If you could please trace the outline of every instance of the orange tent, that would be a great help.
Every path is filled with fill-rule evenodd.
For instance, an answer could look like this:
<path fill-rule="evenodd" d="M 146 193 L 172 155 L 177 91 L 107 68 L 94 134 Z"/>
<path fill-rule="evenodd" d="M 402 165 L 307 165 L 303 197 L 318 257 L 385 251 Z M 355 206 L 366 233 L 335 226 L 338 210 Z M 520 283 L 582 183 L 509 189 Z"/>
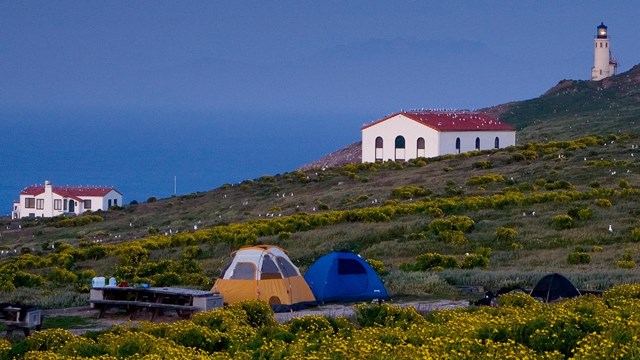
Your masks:
<path fill-rule="evenodd" d="M 269 303 L 275 311 L 286 311 L 292 309 L 303 308 L 315 304 L 315 299 L 311 290 L 297 268 L 281 248 L 271 245 L 246 246 L 233 253 L 233 257 L 223 270 L 221 275 L 214 284 L 212 291 L 218 292 L 223 296 L 224 302 L 229 304 L 248 299 L 258 299 Z"/>

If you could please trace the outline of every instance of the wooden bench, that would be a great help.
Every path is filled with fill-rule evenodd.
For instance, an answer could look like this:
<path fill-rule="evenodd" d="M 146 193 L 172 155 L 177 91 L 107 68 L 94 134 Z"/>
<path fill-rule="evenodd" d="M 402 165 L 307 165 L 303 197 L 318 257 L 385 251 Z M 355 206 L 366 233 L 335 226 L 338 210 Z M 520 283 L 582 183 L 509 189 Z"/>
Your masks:
<path fill-rule="evenodd" d="M 137 313 L 138 310 L 146 308 L 153 309 L 151 321 L 153 321 L 160 312 L 164 310 L 174 310 L 182 317 L 189 317 L 195 312 L 202 309 L 195 306 L 187 305 L 170 304 L 128 300 L 102 300 L 96 299 L 88 301 L 101 311 L 97 318 L 103 318 L 106 311 L 110 308 L 118 307 L 125 308 L 128 312 L 132 320 Z"/>
<path fill-rule="evenodd" d="M 32 329 L 39 330 L 41 329 L 43 318 L 42 311 L 39 309 L 24 309 L 17 307 L 5 307 L 2 311 L 2 318 L 0 318 L 0 323 L 5 325 L 7 337 L 9 336 L 17 329 L 22 329 L 25 336 L 29 336 Z M 20 315 L 20 311 L 27 311 L 21 317 Z"/>

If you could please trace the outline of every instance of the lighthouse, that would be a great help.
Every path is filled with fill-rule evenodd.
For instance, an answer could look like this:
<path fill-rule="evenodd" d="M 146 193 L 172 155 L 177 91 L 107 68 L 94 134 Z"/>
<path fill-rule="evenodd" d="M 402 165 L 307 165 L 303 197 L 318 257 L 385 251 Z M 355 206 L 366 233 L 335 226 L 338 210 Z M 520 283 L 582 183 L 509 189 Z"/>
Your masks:
<path fill-rule="evenodd" d="M 610 76 L 615 75 L 617 68 L 617 62 L 611 54 L 609 40 L 606 26 L 602 23 L 597 28 L 597 33 L 594 42 L 595 46 L 594 51 L 594 65 L 592 68 L 592 80 L 600 80 Z"/>

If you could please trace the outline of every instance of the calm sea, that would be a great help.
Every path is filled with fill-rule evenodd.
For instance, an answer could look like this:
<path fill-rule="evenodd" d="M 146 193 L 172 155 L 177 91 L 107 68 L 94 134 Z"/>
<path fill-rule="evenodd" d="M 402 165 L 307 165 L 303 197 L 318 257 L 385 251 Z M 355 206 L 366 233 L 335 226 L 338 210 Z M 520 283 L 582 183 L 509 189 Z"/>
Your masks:
<path fill-rule="evenodd" d="M 12 203 L 24 187 L 49 180 L 55 185 L 90 185 L 113 186 L 123 194 L 125 204 L 135 200 L 142 202 L 152 196 L 163 198 L 174 195 L 174 176 L 178 195 L 214 189 L 223 184 L 287 172 L 358 140 L 363 119 L 363 115 L 291 115 L 257 113 L 211 113 L 144 111 L 14 111 L 0 110 L 0 215 L 10 214 Z"/>

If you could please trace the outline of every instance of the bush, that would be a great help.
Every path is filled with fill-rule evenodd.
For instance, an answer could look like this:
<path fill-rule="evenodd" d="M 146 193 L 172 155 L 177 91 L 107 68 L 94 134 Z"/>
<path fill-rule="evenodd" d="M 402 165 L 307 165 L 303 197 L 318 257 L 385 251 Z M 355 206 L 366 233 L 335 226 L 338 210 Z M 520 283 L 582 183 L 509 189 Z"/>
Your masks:
<path fill-rule="evenodd" d="M 451 268 L 455 268 L 458 266 L 458 262 L 454 256 L 438 254 L 439 253 L 426 253 L 416 257 L 416 259 L 414 267 L 414 271 L 423 271 L 433 269 L 437 267 L 445 269 Z"/>
<path fill-rule="evenodd" d="M 465 236 L 464 232 L 456 230 L 452 230 L 452 231 L 447 230 L 442 232 L 438 234 L 439 239 L 447 243 L 457 245 L 464 244 L 468 242 L 468 240 Z"/>
<path fill-rule="evenodd" d="M 466 233 L 470 231 L 474 228 L 475 222 L 470 218 L 466 216 L 461 216 L 456 215 L 445 218 L 435 219 L 429 224 L 429 229 L 433 231 L 434 233 L 439 234 L 445 231 L 457 230 Z"/>
<path fill-rule="evenodd" d="M 595 200 L 595 204 L 599 207 L 604 208 L 610 208 L 612 205 L 611 201 L 607 199 L 603 198 L 602 198 Z"/>
<path fill-rule="evenodd" d="M 640 240 L 640 228 L 638 227 L 634 227 L 636 228 L 632 228 L 630 232 L 630 240 L 634 242 L 639 242 Z"/>
<path fill-rule="evenodd" d="M 498 296 L 498 302 L 499 306 L 503 307 L 515 307 L 522 308 L 535 307 L 540 305 L 540 303 L 530 295 L 520 291 L 514 291 Z"/>
<path fill-rule="evenodd" d="M 460 268 L 464 269 L 481 268 L 485 269 L 489 267 L 490 259 L 480 254 L 469 254 L 465 255 L 460 263 Z"/>
<path fill-rule="evenodd" d="M 392 190 L 392 196 L 398 198 L 407 199 L 417 197 L 422 197 L 430 195 L 432 192 L 419 186 L 404 186 Z"/>
<path fill-rule="evenodd" d="M 627 269 L 631 269 L 636 267 L 636 263 L 634 261 L 630 260 L 627 260 L 621 259 L 617 261 L 616 260 L 616 265 L 618 268 Z"/>
<path fill-rule="evenodd" d="M 373 304 L 361 303 L 354 306 L 356 317 L 356 321 L 359 326 L 364 327 L 382 326 L 387 327 L 398 327 L 406 329 L 412 326 L 419 326 L 426 323 L 424 317 L 417 312 L 414 307 L 401 307 L 385 303 L 381 304 Z"/>
<path fill-rule="evenodd" d="M 22 271 L 17 271 L 14 276 L 13 280 L 13 284 L 17 287 L 27 287 L 31 288 L 40 286 L 45 283 L 46 279 L 39 275 L 29 273 Z"/>
<path fill-rule="evenodd" d="M 628 180 L 624 179 L 620 179 L 619 182 L 619 187 L 623 189 L 627 189 L 631 188 L 631 186 Z"/>
<path fill-rule="evenodd" d="M 75 283 L 78 279 L 77 275 L 70 271 L 66 269 L 58 267 L 53 267 L 49 273 L 48 279 L 53 282 L 60 285 L 65 284 Z"/>
<path fill-rule="evenodd" d="M 593 215 L 593 211 L 589 208 L 572 207 L 568 212 L 568 215 L 574 218 L 578 218 L 580 220 L 586 220 L 591 219 Z"/>
<path fill-rule="evenodd" d="M 503 176 L 504 175 L 491 173 L 490 174 L 486 174 L 481 176 L 474 176 L 468 179 L 466 183 L 471 186 L 472 185 L 481 185 L 500 182 L 504 182 L 505 180 Z"/>
<path fill-rule="evenodd" d="M 499 241 L 512 241 L 516 238 L 517 234 L 517 232 L 514 228 L 506 227 L 502 227 L 502 226 L 497 229 L 496 234 L 496 239 Z"/>
<path fill-rule="evenodd" d="M 383 262 L 379 260 L 373 259 L 366 259 L 367 263 L 371 266 L 376 273 L 381 276 L 388 274 L 388 270 L 386 270 L 386 269 Z"/>
<path fill-rule="evenodd" d="M 488 169 L 492 167 L 492 162 L 488 160 L 484 160 L 482 161 L 478 161 L 473 163 L 472 167 L 478 169 Z"/>
<path fill-rule="evenodd" d="M 591 260 L 591 256 L 588 253 L 580 251 L 576 251 L 569 254 L 568 253 L 567 259 L 567 263 L 572 265 L 583 264 L 589 264 Z"/>
<path fill-rule="evenodd" d="M 574 227 L 574 221 L 572 217 L 568 215 L 557 215 L 553 217 L 551 221 L 552 225 L 556 230 L 560 230 L 569 229 Z"/>
<path fill-rule="evenodd" d="M 247 315 L 247 320 L 250 325 L 255 328 L 266 326 L 273 326 L 276 324 L 273 312 L 269 304 L 263 301 L 259 300 L 245 300 L 233 305 L 235 307 L 242 309 Z"/>

